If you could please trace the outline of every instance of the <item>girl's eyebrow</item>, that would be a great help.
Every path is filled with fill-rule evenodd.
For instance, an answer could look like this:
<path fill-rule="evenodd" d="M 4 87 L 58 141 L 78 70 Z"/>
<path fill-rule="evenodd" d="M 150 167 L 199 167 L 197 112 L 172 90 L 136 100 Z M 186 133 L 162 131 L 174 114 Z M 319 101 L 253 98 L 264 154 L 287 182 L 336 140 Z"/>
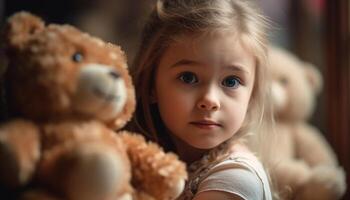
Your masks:
<path fill-rule="evenodd" d="M 170 66 L 170 68 L 172 68 L 177 67 L 183 65 L 194 65 L 192 66 L 200 65 L 200 62 L 199 62 L 192 60 L 184 59 L 182 59 Z"/>
<path fill-rule="evenodd" d="M 250 74 L 248 70 L 247 70 L 243 67 L 239 65 L 227 65 L 229 66 L 225 66 L 224 68 L 229 70 L 232 71 L 239 72 L 243 73 Z"/>
<path fill-rule="evenodd" d="M 182 65 L 186 65 L 199 66 L 201 63 L 197 61 L 185 59 L 182 59 L 170 66 L 170 68 L 172 68 L 177 67 Z M 229 65 L 222 68 L 227 69 L 231 71 L 243 73 L 247 74 L 251 74 L 245 68 L 239 65 Z"/>

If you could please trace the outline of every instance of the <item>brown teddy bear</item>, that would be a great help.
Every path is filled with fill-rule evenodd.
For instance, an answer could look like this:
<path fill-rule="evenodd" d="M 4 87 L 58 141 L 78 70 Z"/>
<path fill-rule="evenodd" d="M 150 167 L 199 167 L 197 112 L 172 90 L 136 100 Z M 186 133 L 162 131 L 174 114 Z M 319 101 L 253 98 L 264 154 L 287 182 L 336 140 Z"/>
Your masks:
<path fill-rule="evenodd" d="M 275 129 L 276 135 L 276 143 L 273 147 L 273 157 L 276 165 L 271 170 L 272 177 L 276 179 L 277 186 L 280 191 L 282 199 L 286 199 L 309 200 L 313 199 L 322 200 L 332 200 L 339 199 L 344 193 L 346 189 L 345 176 L 343 169 L 338 164 L 336 156 L 330 146 L 317 128 L 310 125 L 307 121 L 312 113 L 316 102 L 315 98 L 322 88 L 322 78 L 320 72 L 312 65 L 302 61 L 292 54 L 282 49 L 275 47 L 271 47 L 269 51 L 270 73 L 272 81 L 272 96 L 276 125 Z"/>
<path fill-rule="evenodd" d="M 135 106 L 134 89 L 128 72 L 125 53 L 118 47 L 91 36 L 71 26 L 50 24 L 46 26 L 40 18 L 25 12 L 19 12 L 8 19 L 5 34 L 5 47 L 8 63 L 5 79 L 9 112 L 12 116 L 10 121 L 3 123 L 0 128 L 0 184 L 5 188 L 17 189 L 27 185 L 30 189 L 22 193 L 21 198 L 26 199 L 110 200 L 121 199 L 156 199 L 163 200 L 175 198 L 181 193 L 187 176 L 185 166 L 174 154 L 166 153 L 156 144 L 146 142 L 142 136 L 124 131 L 117 133 L 113 131 L 122 128 L 132 115 Z"/>

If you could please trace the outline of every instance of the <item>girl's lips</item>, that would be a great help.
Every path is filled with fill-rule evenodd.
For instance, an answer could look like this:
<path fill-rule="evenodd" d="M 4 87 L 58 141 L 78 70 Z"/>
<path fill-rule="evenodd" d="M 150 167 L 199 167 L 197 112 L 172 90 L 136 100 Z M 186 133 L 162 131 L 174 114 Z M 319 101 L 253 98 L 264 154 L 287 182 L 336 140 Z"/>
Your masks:
<path fill-rule="evenodd" d="M 221 127 L 221 125 L 213 121 L 210 121 L 204 120 L 202 121 L 196 121 L 190 122 L 190 124 L 202 129 L 211 129 L 219 127 Z"/>

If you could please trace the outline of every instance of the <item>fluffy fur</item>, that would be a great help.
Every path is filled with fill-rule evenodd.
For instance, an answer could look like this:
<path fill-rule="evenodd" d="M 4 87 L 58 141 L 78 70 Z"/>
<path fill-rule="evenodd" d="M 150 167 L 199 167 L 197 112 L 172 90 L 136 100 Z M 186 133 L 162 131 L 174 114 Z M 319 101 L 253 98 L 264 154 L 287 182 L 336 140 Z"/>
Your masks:
<path fill-rule="evenodd" d="M 322 90 L 322 78 L 320 73 L 315 66 L 302 61 L 290 53 L 282 49 L 275 47 L 269 48 L 270 70 L 272 81 L 272 93 L 275 112 L 277 141 L 274 147 L 273 156 L 276 160 L 276 167 L 271 172 L 276 181 L 281 194 L 282 199 L 290 199 L 305 200 L 309 199 L 328 200 L 333 200 L 341 198 L 345 191 L 346 187 L 344 170 L 338 165 L 336 156 L 331 147 L 318 129 L 307 122 L 314 109 L 316 96 Z"/>
<path fill-rule="evenodd" d="M 81 200 L 138 199 L 172 199 L 181 193 L 187 176 L 184 164 L 174 154 L 166 153 L 156 144 L 146 142 L 141 135 L 125 131 L 113 132 L 123 127 L 130 118 L 135 108 L 134 89 L 127 68 L 126 58 L 119 46 L 108 44 L 71 26 L 50 24 L 47 27 L 39 17 L 21 11 L 8 19 L 6 27 L 5 36 L 8 65 L 5 78 L 8 107 L 11 114 L 11 121 L 2 124 L 0 128 L 0 184 L 11 190 L 28 187 L 20 198 L 30 200 L 58 199 Z"/>

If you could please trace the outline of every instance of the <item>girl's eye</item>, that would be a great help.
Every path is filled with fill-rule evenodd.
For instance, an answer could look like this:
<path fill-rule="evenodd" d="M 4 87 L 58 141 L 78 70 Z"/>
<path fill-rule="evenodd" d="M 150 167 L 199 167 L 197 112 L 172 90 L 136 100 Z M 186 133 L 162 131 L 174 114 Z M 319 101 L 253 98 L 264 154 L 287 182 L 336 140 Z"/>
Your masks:
<path fill-rule="evenodd" d="M 233 76 L 229 76 L 227 77 L 222 81 L 222 85 L 226 87 L 232 88 L 236 88 L 241 84 L 239 79 L 237 77 Z"/>
<path fill-rule="evenodd" d="M 198 78 L 197 77 L 194 73 L 190 72 L 184 72 L 180 74 L 179 79 L 183 82 L 187 84 L 194 84 L 198 82 Z"/>

